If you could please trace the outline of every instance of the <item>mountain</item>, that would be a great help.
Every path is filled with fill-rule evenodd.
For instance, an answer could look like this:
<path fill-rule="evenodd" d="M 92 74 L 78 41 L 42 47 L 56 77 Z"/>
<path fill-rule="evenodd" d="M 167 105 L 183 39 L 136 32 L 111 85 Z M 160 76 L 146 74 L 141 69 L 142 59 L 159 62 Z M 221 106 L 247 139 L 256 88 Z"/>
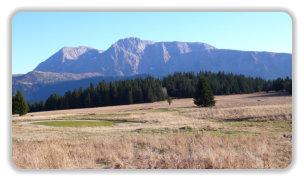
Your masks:
<path fill-rule="evenodd" d="M 207 44 L 199 42 L 155 42 L 146 40 L 142 40 L 138 38 L 126 38 L 116 42 L 108 49 L 104 51 L 88 47 L 82 46 L 75 48 L 65 47 L 43 62 L 36 67 L 34 71 L 51 72 L 59 73 L 64 72 L 79 74 L 77 73 L 98 73 L 104 76 L 127 76 L 145 73 L 155 75 L 165 75 L 177 72 L 195 72 L 207 70 L 214 72 L 222 71 L 227 72 L 231 72 L 237 74 L 243 74 L 247 76 L 260 77 L 267 79 L 273 79 L 280 77 L 292 76 L 292 55 L 287 53 L 260 52 L 254 51 L 244 51 L 224 49 L 219 49 Z"/>
<path fill-rule="evenodd" d="M 20 88 L 26 100 L 31 102 L 45 100 L 50 94 L 55 93 L 62 95 L 68 90 L 72 90 L 81 86 L 85 89 L 92 81 L 95 85 L 100 81 L 104 80 L 108 82 L 111 81 L 147 76 L 147 74 L 159 77 L 176 72 L 192 72 L 207 71 L 216 72 L 221 71 L 255 77 L 261 77 L 267 80 L 287 76 L 292 77 L 292 54 L 282 53 L 231 50 L 227 49 L 218 49 L 210 45 L 199 42 L 157 42 L 138 39 L 140 38 L 126 38 L 118 41 L 111 45 L 111 47 L 104 51 L 85 46 L 81 46 L 76 48 L 70 47 L 64 47 L 46 60 L 41 63 L 32 71 L 26 74 L 16 74 L 12 76 L 13 94 Z"/>

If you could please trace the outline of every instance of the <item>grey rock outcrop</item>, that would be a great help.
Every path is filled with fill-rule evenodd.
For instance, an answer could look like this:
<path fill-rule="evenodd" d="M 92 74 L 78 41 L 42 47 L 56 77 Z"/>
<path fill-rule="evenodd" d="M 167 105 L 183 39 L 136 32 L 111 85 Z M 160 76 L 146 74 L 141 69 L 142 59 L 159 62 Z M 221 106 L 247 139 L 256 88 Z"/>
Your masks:
<path fill-rule="evenodd" d="M 51 72 L 65 72 L 77 74 L 80 73 L 99 73 L 105 76 L 126 76 L 140 74 L 165 75 L 176 72 L 190 72 L 206 71 L 219 72 L 217 71 L 231 72 L 237 74 L 243 74 L 247 76 L 260 77 L 267 79 L 273 79 L 279 77 L 292 76 L 292 55 L 287 53 L 260 52 L 252 51 L 245 51 L 222 49 L 218 49 L 208 44 L 197 42 L 156 42 L 144 40 L 137 38 L 127 38 L 115 42 L 110 48 L 105 51 L 98 50 L 93 48 L 83 46 L 76 48 L 64 47 L 45 61 L 38 65 L 35 69 L 36 71 Z"/>

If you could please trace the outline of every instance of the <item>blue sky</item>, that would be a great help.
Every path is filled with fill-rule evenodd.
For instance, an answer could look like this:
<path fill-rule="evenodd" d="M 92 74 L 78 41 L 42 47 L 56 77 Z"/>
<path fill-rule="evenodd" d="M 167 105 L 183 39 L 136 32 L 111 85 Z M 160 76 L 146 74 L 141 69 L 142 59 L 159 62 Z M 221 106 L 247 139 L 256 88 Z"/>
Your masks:
<path fill-rule="evenodd" d="M 107 50 L 114 42 L 120 39 L 128 37 L 137 37 L 144 40 L 161 41 L 174 41 L 203 42 L 221 49 L 230 49 L 256 51 L 284 52 L 288 53 L 292 53 L 292 21 L 288 14 L 281 12 L 22 12 L 15 15 L 12 21 L 12 74 L 26 73 L 32 70 L 41 62 L 45 60 L 60 49 L 65 46 L 75 47 L 80 46 L 90 46 L 97 49 Z"/>

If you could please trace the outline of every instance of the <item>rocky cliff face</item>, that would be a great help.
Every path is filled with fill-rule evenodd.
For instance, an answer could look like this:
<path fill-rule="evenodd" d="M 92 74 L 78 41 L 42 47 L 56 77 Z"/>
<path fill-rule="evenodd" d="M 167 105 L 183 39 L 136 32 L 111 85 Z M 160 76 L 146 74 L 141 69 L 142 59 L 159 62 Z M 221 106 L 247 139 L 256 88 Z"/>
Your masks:
<path fill-rule="evenodd" d="M 144 40 L 137 38 L 126 38 L 116 42 L 108 49 L 104 51 L 82 46 L 77 48 L 71 48 L 67 47 L 63 48 L 45 61 L 38 65 L 35 69 L 36 71 L 51 72 L 65 72 L 77 74 L 82 73 L 99 73 L 105 76 L 126 76 L 146 73 L 156 75 L 165 75 L 176 72 L 186 72 L 190 71 L 195 72 L 207 70 L 215 72 L 220 71 L 229 72 L 267 79 L 273 79 L 279 77 L 292 76 L 292 55 L 287 53 L 258 52 L 254 51 L 245 51 L 218 49 L 208 44 L 196 42 L 156 42 Z"/>

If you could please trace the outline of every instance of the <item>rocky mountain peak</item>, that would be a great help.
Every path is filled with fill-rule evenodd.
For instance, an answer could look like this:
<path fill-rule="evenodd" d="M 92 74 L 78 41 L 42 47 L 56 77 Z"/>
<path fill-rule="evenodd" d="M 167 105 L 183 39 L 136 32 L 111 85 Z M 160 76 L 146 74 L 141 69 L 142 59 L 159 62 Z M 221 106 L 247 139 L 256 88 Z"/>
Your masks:
<path fill-rule="evenodd" d="M 157 42 L 131 37 L 123 39 L 117 41 L 109 48 L 103 52 L 99 50 L 84 46 L 74 48 L 70 47 L 65 47 L 37 66 L 35 70 L 46 72 L 65 72 L 77 74 L 82 73 L 99 73 L 105 76 L 116 76 L 141 74 L 145 73 L 159 75 L 164 75 L 176 72 L 197 72 L 205 70 L 215 72 L 222 71 L 235 73 L 255 77 L 261 77 L 267 79 L 273 79 L 277 77 L 291 77 L 292 54 L 284 53 L 257 52 L 251 51 L 243 51 L 224 49 L 218 49 L 208 44 L 200 42 L 183 42 L 177 41 L 161 42 Z"/>
<path fill-rule="evenodd" d="M 72 60 L 77 60 L 79 56 L 88 52 L 89 51 L 95 49 L 90 47 L 84 46 L 80 46 L 75 48 L 73 47 L 63 47 L 61 50 L 63 54 L 62 60 L 64 63 L 65 59 Z"/>
<path fill-rule="evenodd" d="M 129 38 L 121 39 L 117 41 L 117 42 L 113 44 L 113 47 L 117 48 L 130 52 L 139 53 L 143 52 L 147 45 L 151 44 L 155 44 L 155 42 L 146 40 L 142 40 L 138 38 L 132 37 Z"/>

